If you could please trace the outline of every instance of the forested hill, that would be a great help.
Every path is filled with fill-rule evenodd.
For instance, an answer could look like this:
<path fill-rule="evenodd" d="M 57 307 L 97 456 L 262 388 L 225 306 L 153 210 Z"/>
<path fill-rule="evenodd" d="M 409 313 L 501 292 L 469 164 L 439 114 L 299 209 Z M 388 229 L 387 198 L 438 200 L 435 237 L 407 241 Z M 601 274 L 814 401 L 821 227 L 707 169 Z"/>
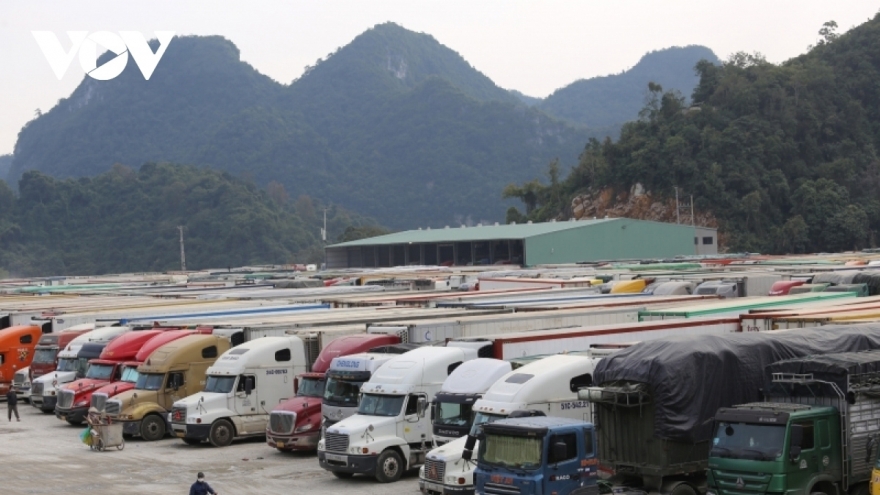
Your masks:
<path fill-rule="evenodd" d="M 574 163 L 588 138 L 606 134 L 555 118 L 496 85 L 457 54 L 428 35 L 415 33 L 391 23 L 376 26 L 312 66 L 289 86 L 276 83 L 240 60 L 238 48 L 221 37 L 174 37 L 149 81 L 144 81 L 135 64 L 129 63 L 124 73 L 111 81 L 84 80 L 71 96 L 21 129 L 8 179 L 14 184 L 25 170 L 37 170 L 58 178 L 91 176 L 104 172 L 116 162 L 132 166 L 147 162 L 172 162 L 207 166 L 254 180 L 259 186 L 278 180 L 293 198 L 303 194 L 340 205 L 394 227 L 436 226 L 502 218 L 504 210 L 495 193 L 508 182 L 525 180 L 539 172 L 548 161 L 558 157 L 564 163 Z"/>
<path fill-rule="evenodd" d="M 835 33 L 836 24 L 828 23 L 821 29 L 818 44 L 807 53 L 777 66 L 757 56 L 737 54 L 721 66 L 703 63 L 698 66 L 700 81 L 693 94 L 693 106 L 689 107 L 677 94 L 652 86 L 653 99 L 643 110 L 641 120 L 624 126 L 619 142 L 591 140 L 578 165 L 567 178 L 542 187 L 533 183 L 507 189 L 507 193 L 525 199 L 532 219 L 571 215 L 571 198 L 583 193 L 603 191 L 625 195 L 639 182 L 656 200 L 673 197 L 676 185 L 684 195 L 694 194 L 697 211 L 714 213 L 733 251 L 794 252 L 836 251 L 874 245 L 880 224 L 880 169 L 877 152 L 880 147 L 880 48 L 880 16 L 840 36 Z"/>
<path fill-rule="evenodd" d="M 539 103 L 538 107 L 551 115 L 579 123 L 592 128 L 603 128 L 611 126 L 619 126 L 628 121 L 636 120 L 644 102 L 647 84 L 654 81 L 668 91 L 676 90 L 689 97 L 700 79 L 693 68 L 702 59 L 717 65 L 721 62 L 710 48 L 694 45 L 683 47 L 674 47 L 646 53 L 633 68 L 618 74 L 581 80 L 559 89 Z"/>
<path fill-rule="evenodd" d="M 164 164 L 145 164 L 137 171 L 121 165 L 93 178 L 58 180 L 34 171 L 24 173 L 17 198 L 4 181 L 0 181 L 0 276 L 99 274 L 135 271 L 161 271 L 180 268 L 178 224 L 184 227 L 187 268 L 198 269 L 248 265 L 320 262 L 322 255 L 320 229 L 323 225 L 323 206 L 306 195 L 293 200 L 277 182 L 264 191 L 249 181 L 235 178 L 226 173 L 193 167 Z M 359 229 L 385 233 L 373 223 L 332 205 L 327 211 L 328 241 L 350 240 Z"/>
<path fill-rule="evenodd" d="M 0 180 L 2 180 L 7 174 L 11 167 L 12 163 L 12 155 L 0 155 Z"/>

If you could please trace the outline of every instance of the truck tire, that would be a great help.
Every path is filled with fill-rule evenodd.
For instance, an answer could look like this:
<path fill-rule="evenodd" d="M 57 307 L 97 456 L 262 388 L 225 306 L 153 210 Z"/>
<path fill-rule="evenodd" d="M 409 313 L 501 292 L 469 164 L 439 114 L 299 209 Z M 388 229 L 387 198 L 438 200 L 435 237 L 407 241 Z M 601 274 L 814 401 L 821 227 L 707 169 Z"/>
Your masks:
<path fill-rule="evenodd" d="M 349 479 L 353 477 L 353 473 L 342 472 L 336 471 L 332 471 L 332 473 L 336 478 L 341 479 Z"/>
<path fill-rule="evenodd" d="M 157 441 L 163 439 L 166 432 L 165 423 L 163 419 L 157 415 L 153 414 L 150 414 L 143 419 L 141 425 L 141 436 L 144 440 L 151 441 Z"/>
<path fill-rule="evenodd" d="M 849 493 L 851 495 L 869 495 L 869 488 L 868 483 L 861 483 L 850 488 Z"/>
<path fill-rule="evenodd" d="M 379 457 L 377 461 L 377 469 L 375 477 L 379 482 L 386 483 L 395 482 L 399 480 L 403 474 L 404 468 L 403 462 L 400 455 L 396 451 L 388 449 L 384 451 Z"/>
<path fill-rule="evenodd" d="M 216 447 L 224 447 L 230 445 L 234 436 L 234 429 L 232 424 L 227 420 L 221 419 L 214 422 L 210 430 L 209 436 L 209 440 L 212 445 Z"/>
<path fill-rule="evenodd" d="M 680 483 L 674 487 L 670 493 L 670 495 L 697 495 L 697 491 L 693 487 L 687 483 Z"/>

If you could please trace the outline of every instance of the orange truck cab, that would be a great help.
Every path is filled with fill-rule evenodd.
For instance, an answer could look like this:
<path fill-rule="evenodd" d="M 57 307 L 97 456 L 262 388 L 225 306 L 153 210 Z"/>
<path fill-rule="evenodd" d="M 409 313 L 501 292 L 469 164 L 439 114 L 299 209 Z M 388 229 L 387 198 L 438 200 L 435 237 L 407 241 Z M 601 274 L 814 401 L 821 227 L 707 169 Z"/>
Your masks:
<path fill-rule="evenodd" d="M 12 386 L 13 377 L 17 370 L 30 366 L 33 359 L 35 349 L 42 333 L 42 329 L 38 326 L 26 325 L 10 327 L 0 330 L 0 395 L 5 396 Z"/>

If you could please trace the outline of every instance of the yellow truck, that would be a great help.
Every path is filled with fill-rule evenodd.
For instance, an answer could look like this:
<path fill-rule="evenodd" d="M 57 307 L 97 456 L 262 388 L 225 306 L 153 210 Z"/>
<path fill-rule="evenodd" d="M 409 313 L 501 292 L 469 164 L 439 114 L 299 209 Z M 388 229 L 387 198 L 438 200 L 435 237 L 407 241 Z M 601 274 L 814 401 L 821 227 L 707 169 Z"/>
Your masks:
<path fill-rule="evenodd" d="M 162 439 L 170 429 L 168 415 L 174 402 L 200 391 L 204 388 L 207 369 L 225 352 L 231 347 L 230 339 L 215 335 L 195 334 L 175 340 L 156 349 L 138 369 L 138 378 L 134 389 L 121 393 L 110 399 L 96 401 L 103 404 L 103 411 L 109 416 L 122 423 L 124 434 L 141 437 L 145 440 L 153 441 Z"/>

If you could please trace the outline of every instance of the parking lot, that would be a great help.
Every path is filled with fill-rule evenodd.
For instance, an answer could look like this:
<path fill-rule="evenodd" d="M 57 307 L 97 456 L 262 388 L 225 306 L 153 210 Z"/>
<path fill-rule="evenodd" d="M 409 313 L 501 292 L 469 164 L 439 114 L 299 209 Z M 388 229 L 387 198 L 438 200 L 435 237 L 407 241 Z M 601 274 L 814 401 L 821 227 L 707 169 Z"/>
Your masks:
<path fill-rule="evenodd" d="M 74 427 L 60 421 L 50 414 L 41 413 L 27 403 L 18 403 L 22 422 L 7 422 L 6 405 L 4 401 L 0 406 L 0 463 L 4 478 L 0 494 L 80 493 L 116 495 L 122 493 L 186 494 L 198 471 L 205 471 L 208 482 L 220 495 L 318 493 L 322 495 L 349 494 L 418 494 L 417 472 L 408 473 L 400 482 L 388 485 L 380 484 L 371 478 L 357 477 L 347 480 L 339 480 L 319 467 L 314 454 L 283 454 L 268 447 L 262 439 L 239 441 L 227 448 L 216 448 L 206 445 L 192 447 L 170 437 L 158 442 L 148 442 L 137 439 L 128 440 L 123 451 L 92 452 L 78 437 L 84 427 Z"/>

